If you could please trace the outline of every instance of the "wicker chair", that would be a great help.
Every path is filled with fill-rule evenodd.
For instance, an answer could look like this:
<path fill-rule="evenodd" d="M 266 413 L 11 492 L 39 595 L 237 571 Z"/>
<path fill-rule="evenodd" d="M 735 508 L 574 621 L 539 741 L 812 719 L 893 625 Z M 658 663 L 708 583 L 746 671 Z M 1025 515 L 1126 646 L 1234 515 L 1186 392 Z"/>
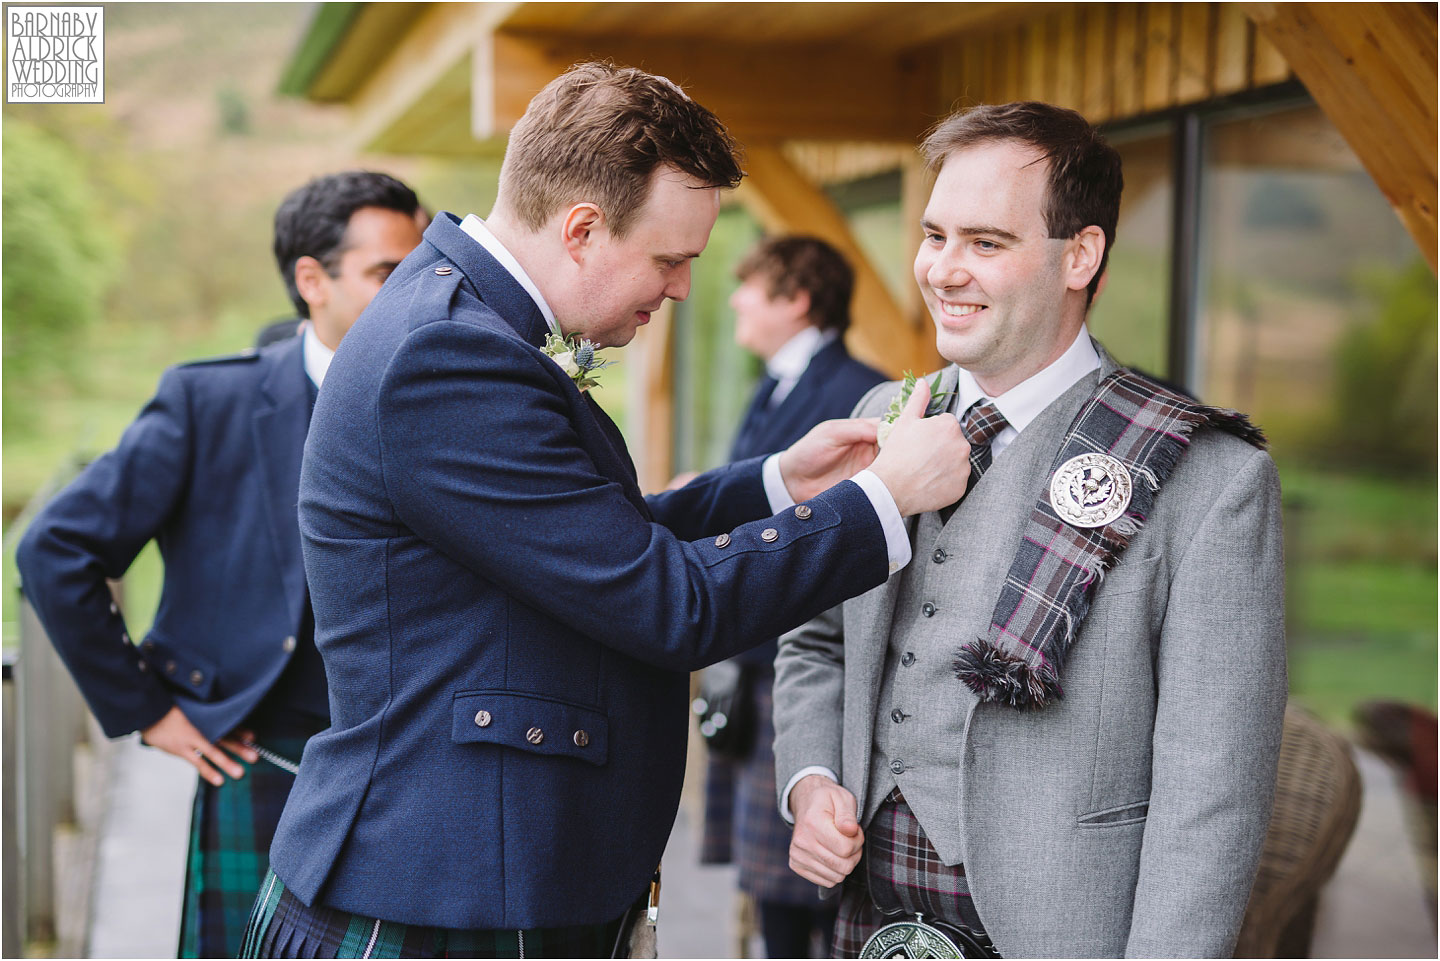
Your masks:
<path fill-rule="evenodd" d="M 1346 740 L 1294 705 L 1286 709 L 1273 815 L 1260 858 L 1258 873 L 1235 950 L 1235 958 L 1308 958 L 1319 892 L 1333 874 L 1357 824 L 1361 798 L 1361 781 Z"/>

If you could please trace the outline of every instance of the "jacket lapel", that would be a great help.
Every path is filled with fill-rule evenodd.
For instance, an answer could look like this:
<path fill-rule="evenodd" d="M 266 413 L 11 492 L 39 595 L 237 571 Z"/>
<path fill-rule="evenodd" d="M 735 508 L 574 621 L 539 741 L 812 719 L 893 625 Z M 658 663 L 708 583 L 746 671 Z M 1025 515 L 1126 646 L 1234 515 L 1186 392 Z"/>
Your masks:
<path fill-rule="evenodd" d="M 270 536 L 292 623 L 300 625 L 305 597 L 305 582 L 298 524 L 298 492 L 300 468 L 310 415 L 310 407 L 303 360 L 303 337 L 297 337 L 284 350 L 274 355 L 261 386 L 261 399 L 253 419 L 252 439 L 256 464 L 260 465 Z"/>
<path fill-rule="evenodd" d="M 814 403 L 823 392 L 823 388 L 845 355 L 842 342 L 838 339 L 826 345 L 816 353 L 790 392 L 769 415 L 760 434 L 762 449 L 751 451 L 748 456 L 773 452 L 789 445 L 787 439 L 804 433 L 798 429 L 808 419 L 813 418 Z"/>
<path fill-rule="evenodd" d="M 515 278 L 472 237 L 460 228 L 460 219 L 453 214 L 441 211 L 425 234 L 425 238 L 464 273 L 475 295 L 514 329 L 519 336 L 533 347 L 542 348 L 549 328 L 537 304 Z M 599 472 L 620 484 L 627 497 L 648 519 L 651 515 L 637 482 L 635 469 L 620 431 L 599 405 L 572 385 L 569 389 L 576 425 L 586 449 L 595 459 Z"/>

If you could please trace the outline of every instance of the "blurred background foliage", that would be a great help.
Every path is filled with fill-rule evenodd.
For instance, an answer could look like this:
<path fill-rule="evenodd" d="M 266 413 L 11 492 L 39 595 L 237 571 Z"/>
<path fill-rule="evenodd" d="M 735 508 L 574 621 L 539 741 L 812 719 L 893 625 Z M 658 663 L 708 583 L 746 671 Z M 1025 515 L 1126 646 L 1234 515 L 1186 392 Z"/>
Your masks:
<path fill-rule="evenodd" d="M 410 182 L 429 211 L 489 212 L 499 168 L 496 161 L 433 161 L 362 154 L 351 148 L 345 111 L 276 96 L 279 73 L 311 12 L 310 4 L 175 3 L 107 5 L 106 103 L 94 105 L 6 104 L 3 108 L 3 384 L 3 520 L 8 529 L 27 502 L 75 464 L 110 448 L 149 397 L 164 367 L 187 360 L 242 350 L 269 321 L 293 315 L 270 252 L 273 213 L 285 193 L 315 176 L 353 167 L 383 170 Z M 143 635 L 159 591 L 159 558 L 152 544 L 127 576 L 132 631 Z M 6 643 L 14 641 L 15 573 L 8 542 L 3 574 Z"/>

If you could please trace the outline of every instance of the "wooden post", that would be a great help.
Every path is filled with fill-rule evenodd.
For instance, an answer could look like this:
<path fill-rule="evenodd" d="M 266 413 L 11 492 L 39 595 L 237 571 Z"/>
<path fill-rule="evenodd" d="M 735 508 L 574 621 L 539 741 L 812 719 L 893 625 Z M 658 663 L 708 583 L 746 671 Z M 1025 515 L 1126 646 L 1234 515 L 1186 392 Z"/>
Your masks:
<path fill-rule="evenodd" d="M 0 954 L 8 958 L 19 958 L 22 952 L 21 845 L 19 806 L 19 766 L 17 762 L 17 730 L 16 688 L 14 672 L 16 658 L 12 652 L 6 652 L 3 664 L 3 691 L 0 695 L 0 707 L 4 708 L 0 727 L 3 731 L 3 743 L 0 747 L 0 763 L 4 764 L 0 776 L 0 785 L 3 789 L 0 806 L 3 811 L 3 839 L 3 873 L 0 877 L 0 883 L 3 887 L 3 905 L 0 916 Z"/>
<path fill-rule="evenodd" d="M 55 871 L 53 842 L 61 801 L 56 789 L 64 782 L 73 781 L 73 773 L 67 778 L 60 769 L 71 770 L 69 745 L 62 751 L 48 708 L 55 670 L 62 670 L 32 608 L 21 598 L 21 651 L 17 684 L 17 707 L 19 712 L 21 813 L 22 905 L 26 941 L 51 941 L 55 933 Z M 73 820 L 73 805 L 64 814 Z"/>

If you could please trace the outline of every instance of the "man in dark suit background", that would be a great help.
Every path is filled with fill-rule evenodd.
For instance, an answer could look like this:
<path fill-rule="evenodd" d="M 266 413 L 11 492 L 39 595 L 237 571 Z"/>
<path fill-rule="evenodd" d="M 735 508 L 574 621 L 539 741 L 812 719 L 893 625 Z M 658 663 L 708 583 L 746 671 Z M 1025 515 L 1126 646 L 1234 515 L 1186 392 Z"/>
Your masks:
<path fill-rule="evenodd" d="M 806 235 L 766 238 L 747 254 L 735 271 L 740 284 L 728 301 L 735 313 L 735 342 L 764 361 L 766 368 L 739 429 L 730 456 L 733 462 L 785 449 L 822 420 L 848 417 L 865 392 L 888 378 L 849 355 L 842 339 L 851 322 L 850 307 L 855 277 L 844 257 L 826 242 Z M 814 883 L 802 878 L 788 867 L 791 830 L 775 809 L 772 699 L 776 639 L 735 656 L 711 672 L 744 688 L 736 701 L 753 713 L 753 733 L 730 756 L 712 752 L 707 772 L 705 840 L 700 859 L 706 863 L 737 862 L 739 888 L 754 899 L 768 957 L 808 957 L 812 934 L 818 932 L 827 958 L 835 914 L 835 902 L 819 902 Z"/>
<path fill-rule="evenodd" d="M 711 471 L 680 490 L 644 498 L 619 431 L 589 395 L 591 348 L 622 347 L 667 299 L 683 300 L 726 190 L 741 179 L 733 142 L 718 120 L 668 80 L 613 65 L 582 64 L 545 86 L 510 133 L 495 209 L 487 220 L 441 213 L 343 343 L 318 403 L 301 473 L 300 520 L 318 640 L 331 686 L 332 727 L 309 742 L 271 852 L 272 871 L 259 892 L 245 950 L 261 956 L 579 956 L 608 956 L 629 912 L 643 898 L 673 823 L 683 778 L 689 671 L 762 641 L 841 598 L 874 586 L 910 558 L 900 516 L 955 500 L 963 490 L 968 451 L 957 426 L 922 417 L 922 390 L 877 457 L 873 422 L 832 421 L 780 454 Z"/>
<path fill-rule="evenodd" d="M 319 178 L 287 195 L 275 215 L 274 253 L 291 299 L 306 324 L 303 334 L 262 349 L 173 367 L 115 449 L 97 459 L 30 524 L 16 554 L 25 592 L 105 732 L 114 738 L 140 730 L 144 741 L 195 765 L 201 779 L 194 803 L 179 955 L 230 958 L 237 952 L 255 889 L 267 868 L 267 851 L 306 738 L 329 724 L 324 669 L 315 648 L 296 517 L 300 461 L 314 398 L 334 350 L 387 276 L 420 240 L 414 191 L 387 175 L 355 171 Z M 120 578 L 146 543 L 157 540 L 165 562 L 163 593 L 152 629 L 142 642 L 133 644 L 105 578 Z"/>

